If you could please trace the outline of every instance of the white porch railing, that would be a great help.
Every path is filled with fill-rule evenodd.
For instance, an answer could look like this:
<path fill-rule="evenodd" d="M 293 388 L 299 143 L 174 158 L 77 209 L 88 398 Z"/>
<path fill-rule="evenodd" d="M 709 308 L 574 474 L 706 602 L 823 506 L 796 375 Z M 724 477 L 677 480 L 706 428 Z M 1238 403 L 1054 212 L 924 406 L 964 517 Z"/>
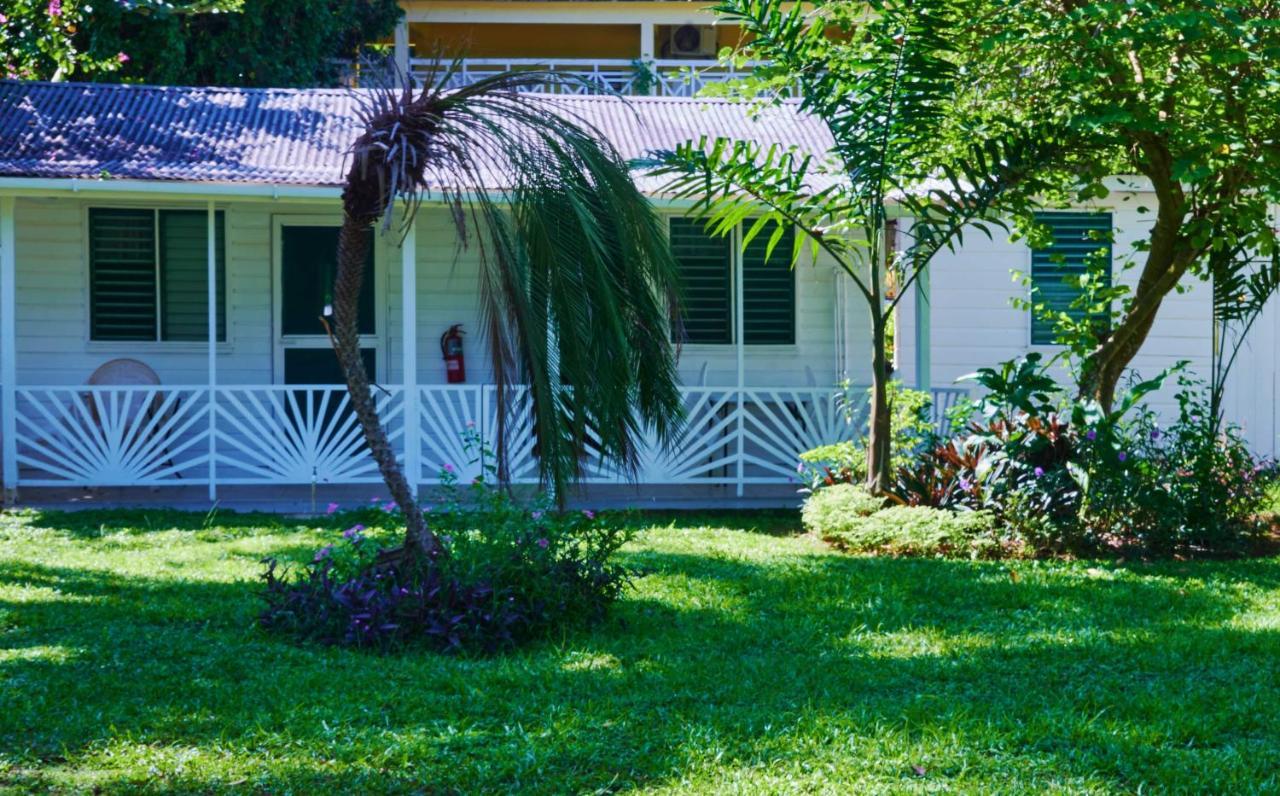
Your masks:
<path fill-rule="evenodd" d="M 540 59 L 518 58 L 504 59 L 475 58 L 463 60 L 451 82 L 454 87 L 464 86 L 506 71 L 535 70 L 549 71 L 578 78 L 538 91 L 571 94 L 617 93 L 625 95 L 694 96 L 707 84 L 745 77 L 750 73 L 750 65 L 740 69 L 722 66 L 716 61 L 601 59 Z M 415 79 L 425 80 L 435 63 L 427 59 L 412 59 L 409 70 Z"/>
<path fill-rule="evenodd" d="M 344 387 L 328 385 L 191 386 L 26 386 L 17 388 L 16 412 L 17 486 L 305 485 L 379 483 L 380 477 L 367 450 Z M 651 439 L 641 446 L 637 481 L 641 483 L 738 486 L 791 483 L 800 452 L 820 445 L 852 438 L 865 427 L 865 403 L 847 419 L 833 388 L 773 388 L 683 387 L 687 422 L 666 448 Z M 476 450 L 468 450 L 463 436 L 469 433 L 492 446 L 504 421 L 509 479 L 516 483 L 537 483 L 535 448 L 525 392 L 517 387 L 504 418 L 494 385 L 430 385 L 417 388 L 419 484 L 435 484 L 448 464 L 464 482 L 481 473 Z M 402 386 L 380 389 L 375 396 L 393 445 L 403 458 L 406 398 Z M 610 463 L 590 456 L 584 463 L 586 483 L 623 483 L 629 480 Z M 953 390 L 940 388 L 935 399 L 946 406 L 954 402 Z"/>

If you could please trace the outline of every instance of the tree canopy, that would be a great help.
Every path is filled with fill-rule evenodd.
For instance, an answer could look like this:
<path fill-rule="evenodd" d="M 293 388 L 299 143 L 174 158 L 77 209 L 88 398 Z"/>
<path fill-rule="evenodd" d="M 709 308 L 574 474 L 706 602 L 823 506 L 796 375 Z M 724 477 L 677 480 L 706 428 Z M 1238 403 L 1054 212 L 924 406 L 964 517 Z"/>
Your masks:
<path fill-rule="evenodd" d="M 179 85 L 302 86 L 332 83 L 338 73 L 337 62 L 353 60 L 365 45 L 388 38 L 401 14 L 396 0 L 144 0 L 102 0 L 96 4 L 80 0 L 15 0 L 0 11 L 0 69 L 5 77 L 23 79 L 110 81 Z"/>
<path fill-rule="evenodd" d="M 1030 130 L 1055 138 L 1062 155 L 1043 177 L 1052 179 L 1062 201 L 1086 201 L 1107 196 L 1109 175 L 1139 175 L 1155 196 L 1154 223 L 1137 251 L 1135 286 L 1116 294 L 1111 325 L 1088 344 L 1081 368 L 1081 392 L 1109 404 L 1124 370 L 1143 344 L 1164 298 L 1191 277 L 1207 278 L 1223 268 L 1223 253 L 1241 253 L 1232 267 L 1247 269 L 1250 256 L 1271 256 L 1278 242 L 1268 206 L 1280 197 L 1280 4 L 1268 0 L 973 0 L 955 39 L 967 85 L 966 125 L 956 138 L 978 134 L 999 136 L 1010 130 Z"/>

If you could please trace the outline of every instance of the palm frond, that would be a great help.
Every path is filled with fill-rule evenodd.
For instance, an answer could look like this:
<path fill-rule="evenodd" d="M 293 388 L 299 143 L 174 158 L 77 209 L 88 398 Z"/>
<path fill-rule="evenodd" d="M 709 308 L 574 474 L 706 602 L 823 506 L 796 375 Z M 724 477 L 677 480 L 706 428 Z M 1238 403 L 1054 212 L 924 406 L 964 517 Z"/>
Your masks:
<path fill-rule="evenodd" d="M 424 90 L 390 89 L 371 92 L 364 101 L 367 131 L 354 148 L 352 174 L 361 178 L 347 185 L 366 220 L 389 224 L 396 201 L 403 203 L 410 218 L 427 195 L 448 207 L 461 245 L 474 247 L 480 258 L 482 312 L 500 397 L 508 408 L 520 406 L 512 389 L 518 384 L 528 385 L 536 452 L 543 477 L 562 495 L 588 458 L 602 458 L 629 472 L 635 469 L 640 436 L 651 430 L 664 444 L 672 438 L 682 417 L 671 331 L 678 305 L 678 269 L 666 243 L 663 221 L 635 186 L 624 160 L 600 132 L 553 100 L 524 90 L 566 80 L 549 72 L 521 72 L 496 75 L 456 89 L 447 89 L 457 67 L 442 66 Z M 504 434 L 499 435 L 499 454 L 505 454 Z M 500 428 L 507 429 L 511 416 L 505 413 Z"/>

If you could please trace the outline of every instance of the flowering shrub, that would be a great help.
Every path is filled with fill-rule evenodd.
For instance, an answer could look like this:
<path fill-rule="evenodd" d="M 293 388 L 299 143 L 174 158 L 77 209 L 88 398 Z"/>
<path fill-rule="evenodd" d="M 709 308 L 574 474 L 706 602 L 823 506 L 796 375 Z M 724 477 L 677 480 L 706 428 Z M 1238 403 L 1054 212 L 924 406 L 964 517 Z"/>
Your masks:
<path fill-rule="evenodd" d="M 383 650 L 416 643 L 449 652 L 492 652 L 506 649 L 560 627 L 600 620 L 625 586 L 628 573 L 609 559 L 630 537 L 630 524 L 616 517 L 598 516 L 592 511 L 555 512 L 545 502 L 522 506 L 478 476 L 463 495 L 453 466 L 442 473 L 446 499 L 426 516 L 447 551 L 435 561 L 398 556 L 359 525 L 351 526 L 296 571 L 288 571 L 272 558 L 264 562 L 266 609 L 259 618 L 263 627 L 310 641 Z M 374 507 L 393 516 L 398 507 L 375 500 Z"/>
<path fill-rule="evenodd" d="M 1020 361 L 981 371 L 974 377 L 987 391 L 959 436 L 933 446 L 897 472 L 891 499 L 906 505 L 991 511 L 1014 537 L 1033 550 L 1051 553 L 1135 550 L 1153 555 L 1227 553 L 1242 550 L 1258 527 L 1254 517 L 1263 503 L 1272 468 L 1251 455 L 1235 428 L 1213 434 L 1203 387 L 1182 376 L 1177 420 L 1164 429 L 1143 399 L 1161 386 L 1168 375 L 1131 385 L 1110 412 L 1090 401 L 1064 402 L 1057 384 L 1043 372 L 1035 353 Z"/>

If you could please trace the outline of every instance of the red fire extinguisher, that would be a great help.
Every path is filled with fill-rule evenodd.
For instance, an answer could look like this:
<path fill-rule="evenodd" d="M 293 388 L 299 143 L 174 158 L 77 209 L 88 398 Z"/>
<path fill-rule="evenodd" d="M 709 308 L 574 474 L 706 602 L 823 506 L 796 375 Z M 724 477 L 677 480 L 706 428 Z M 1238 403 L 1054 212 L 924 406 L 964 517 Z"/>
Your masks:
<path fill-rule="evenodd" d="M 454 324 L 442 336 L 440 341 L 442 354 L 446 369 L 447 382 L 452 384 L 465 382 L 465 364 L 463 350 L 463 337 L 462 324 Z"/>

